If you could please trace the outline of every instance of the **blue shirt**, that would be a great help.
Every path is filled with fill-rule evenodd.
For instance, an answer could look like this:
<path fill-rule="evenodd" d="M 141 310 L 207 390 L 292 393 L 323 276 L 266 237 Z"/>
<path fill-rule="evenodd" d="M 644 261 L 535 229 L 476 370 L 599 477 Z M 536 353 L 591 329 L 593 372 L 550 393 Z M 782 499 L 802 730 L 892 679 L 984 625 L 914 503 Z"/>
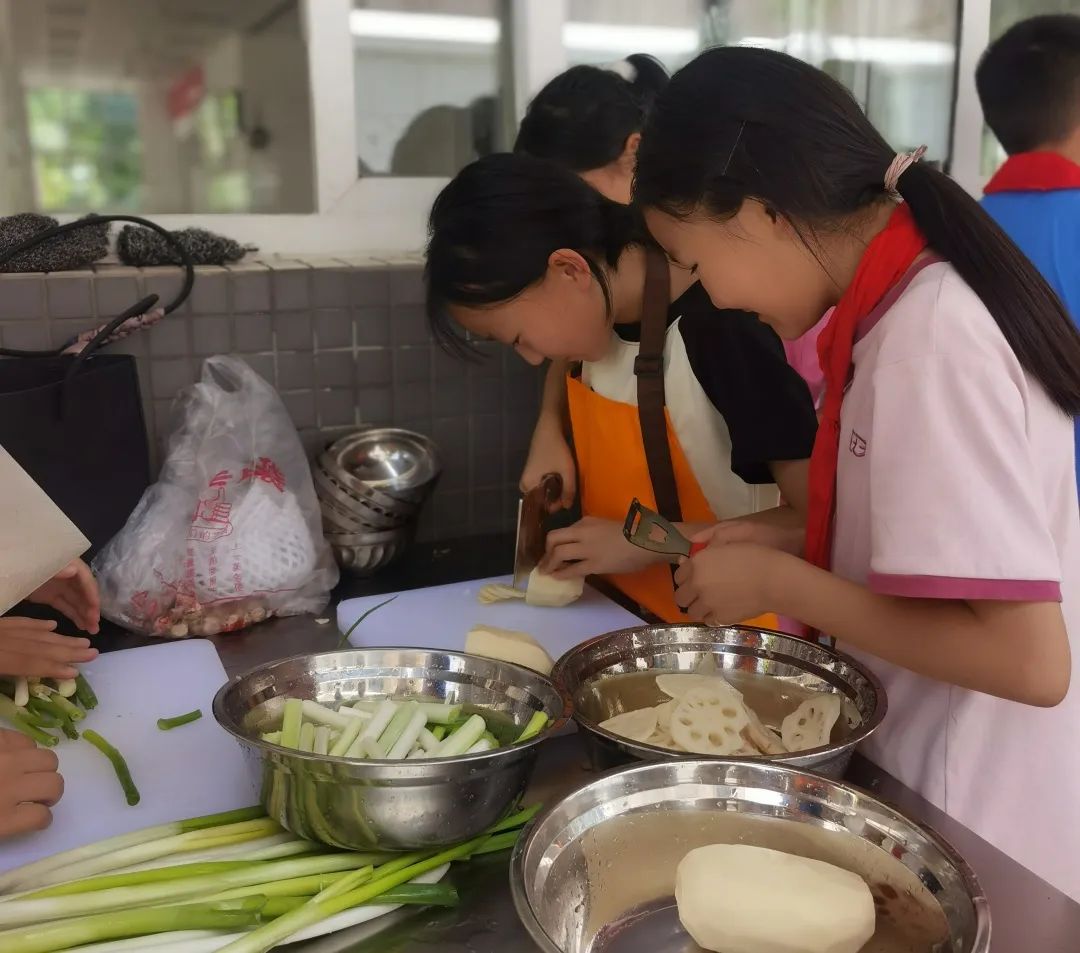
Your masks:
<path fill-rule="evenodd" d="M 1036 266 L 1061 299 L 1075 323 L 1080 324 L 1080 189 L 1063 189 L 1042 192 L 1030 191 L 998 192 L 983 197 L 982 204 L 985 209 Z M 1080 418 L 1076 419 L 1075 433 L 1078 486 L 1080 486 Z"/>

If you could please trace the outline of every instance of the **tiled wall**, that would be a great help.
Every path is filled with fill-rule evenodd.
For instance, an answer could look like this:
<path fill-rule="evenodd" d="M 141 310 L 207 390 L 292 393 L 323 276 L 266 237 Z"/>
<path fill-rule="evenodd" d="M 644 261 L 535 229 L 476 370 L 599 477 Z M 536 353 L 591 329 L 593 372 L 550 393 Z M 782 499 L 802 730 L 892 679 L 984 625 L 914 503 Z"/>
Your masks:
<path fill-rule="evenodd" d="M 224 268 L 200 267 L 189 302 L 159 324 L 127 339 L 114 349 L 136 355 L 151 442 L 157 453 L 167 434 L 174 395 L 197 379 L 203 356 L 221 353 L 238 354 L 279 390 L 309 452 L 358 425 L 397 425 L 433 436 L 442 451 L 445 469 L 437 491 L 425 512 L 420 529 L 424 538 L 443 539 L 512 528 L 516 511 L 517 481 L 538 407 L 539 374 L 506 349 L 493 347 L 485 362 L 470 366 L 447 356 L 432 344 L 425 322 L 420 264 L 410 260 L 321 259 L 317 260 L 250 262 Z M 0 345 L 32 350 L 59 345 L 78 332 L 108 320 L 146 294 L 159 293 L 166 302 L 181 282 L 182 271 L 172 268 L 137 269 L 105 264 L 91 271 L 0 276 Z"/>

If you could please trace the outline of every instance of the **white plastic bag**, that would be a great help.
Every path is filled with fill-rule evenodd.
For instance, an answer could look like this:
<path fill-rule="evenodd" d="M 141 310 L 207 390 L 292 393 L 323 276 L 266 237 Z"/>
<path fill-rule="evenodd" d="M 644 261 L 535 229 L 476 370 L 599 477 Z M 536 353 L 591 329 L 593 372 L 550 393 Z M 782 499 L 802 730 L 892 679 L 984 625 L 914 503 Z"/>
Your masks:
<path fill-rule="evenodd" d="M 101 589 L 103 615 L 136 632 L 176 638 L 232 631 L 274 615 L 292 615 L 323 610 L 339 573 L 322 533 L 321 518 L 308 463 L 296 431 L 276 391 L 238 358 L 218 356 L 205 360 L 201 380 L 183 396 L 183 421 L 171 436 L 167 456 L 158 482 L 147 490 L 121 532 L 98 554 L 93 564 Z"/>

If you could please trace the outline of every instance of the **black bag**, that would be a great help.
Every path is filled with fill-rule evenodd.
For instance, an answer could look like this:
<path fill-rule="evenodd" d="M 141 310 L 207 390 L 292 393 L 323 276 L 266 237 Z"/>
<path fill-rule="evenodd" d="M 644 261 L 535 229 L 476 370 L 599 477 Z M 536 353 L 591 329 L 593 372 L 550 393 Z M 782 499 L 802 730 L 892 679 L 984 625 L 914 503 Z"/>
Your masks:
<path fill-rule="evenodd" d="M 53 351 L 35 352 L 0 349 L 0 392 L 0 443 L 91 541 L 90 558 L 121 529 L 151 481 L 148 441 L 135 359 L 126 355 L 105 355 L 98 353 L 114 331 L 132 317 L 146 313 L 158 303 L 156 294 L 141 300 L 103 327 L 78 355 L 61 355 L 67 344 Z M 32 246 L 71 229 L 108 221 L 135 221 L 161 233 L 176 247 L 171 235 L 149 221 L 131 216 L 93 216 L 40 233 L 26 241 L 0 251 L 0 264 Z M 177 297 L 164 310 L 170 313 L 186 299 L 195 277 L 187 252 L 179 248 L 188 276 Z"/>

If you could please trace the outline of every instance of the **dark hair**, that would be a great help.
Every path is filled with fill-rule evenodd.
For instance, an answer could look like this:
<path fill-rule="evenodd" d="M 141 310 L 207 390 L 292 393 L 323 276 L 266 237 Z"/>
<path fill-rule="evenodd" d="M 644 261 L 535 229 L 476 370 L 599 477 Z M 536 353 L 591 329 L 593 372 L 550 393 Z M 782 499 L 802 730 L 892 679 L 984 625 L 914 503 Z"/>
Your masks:
<path fill-rule="evenodd" d="M 427 314 L 433 334 L 443 348 L 462 357 L 475 353 L 447 312 L 450 304 L 476 308 L 508 301 L 545 276 L 550 255 L 561 247 L 575 250 L 585 258 L 602 291 L 610 312 L 611 300 L 605 267 L 615 267 L 625 247 L 647 241 L 647 234 L 636 210 L 605 198 L 572 173 L 552 163 L 525 155 L 496 154 L 479 159 L 462 169 L 438 196 L 430 213 L 425 273 Z"/>
<path fill-rule="evenodd" d="M 660 62 L 645 54 L 633 54 L 624 61 L 635 74 L 630 81 L 614 69 L 585 65 L 574 66 L 551 80 L 532 100 L 520 125 L 514 151 L 553 161 L 575 172 L 583 172 L 604 167 L 619 158 L 630 135 L 641 130 L 654 100 L 668 83 L 668 74 Z"/>
<path fill-rule="evenodd" d="M 790 56 L 763 49 L 728 47 L 706 51 L 674 76 L 666 92 L 658 100 L 639 149 L 634 199 L 680 218 L 699 208 L 720 221 L 737 213 L 744 199 L 755 198 L 791 222 L 809 248 L 815 230 L 841 227 L 844 219 L 886 198 L 883 177 L 895 154 L 845 88 L 825 73 Z M 944 256 L 987 307 L 1025 370 L 1038 380 L 1059 407 L 1074 415 L 1080 412 L 1080 335 L 1052 290 L 1030 262 L 969 194 L 948 176 L 922 163 L 915 163 L 901 177 L 897 188 L 931 247 Z"/>
<path fill-rule="evenodd" d="M 987 123 L 1006 151 L 1011 154 L 1036 150 L 1069 137 L 1080 121 L 1080 17 L 1071 15 L 1048 15 L 1031 18 L 1016 24 L 989 46 L 982 56 L 976 70 L 976 85 Z"/>

